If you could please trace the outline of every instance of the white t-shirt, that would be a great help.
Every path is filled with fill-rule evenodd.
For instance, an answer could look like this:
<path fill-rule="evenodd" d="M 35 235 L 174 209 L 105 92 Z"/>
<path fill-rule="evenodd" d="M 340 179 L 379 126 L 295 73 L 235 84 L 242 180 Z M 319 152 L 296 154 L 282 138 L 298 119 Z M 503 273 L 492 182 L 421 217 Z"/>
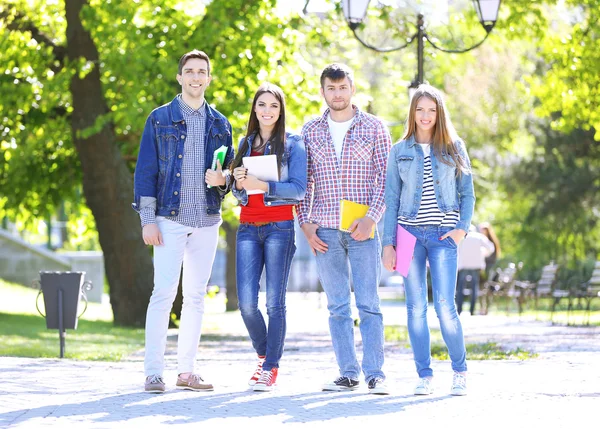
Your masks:
<path fill-rule="evenodd" d="M 330 115 L 328 115 L 328 121 L 330 133 L 333 141 L 336 155 L 339 163 L 340 161 L 343 147 L 344 139 L 352 123 L 353 118 L 347 121 L 343 122 L 336 122 L 331 119 Z"/>

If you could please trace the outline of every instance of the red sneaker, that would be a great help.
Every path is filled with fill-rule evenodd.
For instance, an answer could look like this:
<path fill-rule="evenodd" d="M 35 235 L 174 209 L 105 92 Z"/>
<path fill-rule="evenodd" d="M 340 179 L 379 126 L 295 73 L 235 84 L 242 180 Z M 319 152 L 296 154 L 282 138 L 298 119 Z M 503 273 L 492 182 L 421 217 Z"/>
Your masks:
<path fill-rule="evenodd" d="M 266 356 L 258 356 L 259 361 L 256 369 L 254 373 L 248 383 L 250 386 L 254 386 L 256 384 L 260 377 L 262 373 L 262 366 L 265 360 Z"/>
<path fill-rule="evenodd" d="M 273 368 L 269 371 L 263 371 L 260 377 L 254 386 L 253 391 L 271 391 L 275 387 L 278 373 L 278 368 Z"/>

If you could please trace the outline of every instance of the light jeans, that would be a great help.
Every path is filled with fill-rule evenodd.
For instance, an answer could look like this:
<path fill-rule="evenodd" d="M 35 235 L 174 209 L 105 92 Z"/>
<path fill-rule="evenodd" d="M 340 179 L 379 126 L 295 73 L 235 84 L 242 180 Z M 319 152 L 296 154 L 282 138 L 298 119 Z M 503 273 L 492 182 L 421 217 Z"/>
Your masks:
<path fill-rule="evenodd" d="M 286 332 L 286 292 L 292 259 L 296 249 L 295 243 L 294 220 L 289 220 L 269 223 L 261 226 L 241 224 L 237 232 L 236 271 L 237 279 L 237 290 L 240 310 L 256 353 L 260 356 L 266 356 L 262 369 L 269 372 L 272 368 L 279 368 L 279 363 L 284 351 L 284 343 Z M 260 279 L 264 268 L 266 272 L 266 303 L 268 318 L 268 330 L 263 315 L 258 307 Z"/>
<path fill-rule="evenodd" d="M 385 378 L 382 368 L 384 361 L 384 343 L 383 320 L 379 305 L 378 288 L 381 271 L 381 247 L 378 233 L 373 240 L 357 241 L 350 237 L 350 233 L 335 229 L 319 228 L 317 232 L 318 237 L 328 245 L 328 250 L 324 253 L 317 252 L 316 258 L 319 277 L 328 300 L 329 320 L 330 332 L 334 350 L 341 375 L 357 380 L 361 369 L 357 360 L 354 339 L 354 325 L 351 313 L 350 269 L 352 275 L 356 304 L 359 314 L 363 351 L 362 370 L 367 382 L 376 377 Z"/>
<path fill-rule="evenodd" d="M 210 227 L 200 228 L 188 227 L 162 217 L 157 217 L 157 223 L 163 239 L 163 245 L 154 247 L 154 287 L 147 310 L 145 337 L 146 342 L 145 353 L 145 375 L 163 375 L 169 317 L 179 284 L 182 262 L 184 267 L 182 284 L 183 302 L 178 338 L 177 358 L 178 362 L 178 373 L 193 372 L 201 331 L 205 297 L 217 246 L 219 224 Z"/>
<path fill-rule="evenodd" d="M 457 273 L 457 245 L 450 237 L 440 241 L 440 237 L 454 228 L 433 226 L 415 226 L 401 225 L 409 232 L 417 238 L 412 262 L 409 268 L 408 276 L 405 280 L 405 290 L 408 319 L 408 331 L 417 371 L 420 378 L 432 376 L 431 359 L 430 333 L 427 321 L 428 300 L 427 295 L 427 273 L 426 262 L 429 261 L 431 275 L 434 306 L 440 324 L 442 336 L 447 347 L 454 371 L 463 372 L 467 370 L 466 359 L 466 352 L 462 328 L 455 304 L 455 296 Z"/>

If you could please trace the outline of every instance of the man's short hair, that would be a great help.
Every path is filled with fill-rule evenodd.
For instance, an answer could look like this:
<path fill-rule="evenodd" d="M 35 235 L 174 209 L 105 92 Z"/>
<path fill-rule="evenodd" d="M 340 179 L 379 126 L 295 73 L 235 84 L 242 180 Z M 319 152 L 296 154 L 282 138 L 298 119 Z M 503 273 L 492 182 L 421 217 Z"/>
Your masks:
<path fill-rule="evenodd" d="M 182 75 L 183 68 L 187 61 L 193 58 L 196 58 L 207 61 L 208 70 L 207 71 L 210 76 L 210 60 L 208 56 L 205 52 L 195 49 L 186 53 L 180 58 L 178 68 L 178 74 Z"/>
<path fill-rule="evenodd" d="M 325 83 L 325 79 L 328 78 L 333 82 L 337 82 L 347 77 L 351 84 L 353 84 L 354 76 L 352 70 L 345 64 L 334 63 L 327 66 L 323 71 L 320 78 L 321 87 L 324 88 Z"/>

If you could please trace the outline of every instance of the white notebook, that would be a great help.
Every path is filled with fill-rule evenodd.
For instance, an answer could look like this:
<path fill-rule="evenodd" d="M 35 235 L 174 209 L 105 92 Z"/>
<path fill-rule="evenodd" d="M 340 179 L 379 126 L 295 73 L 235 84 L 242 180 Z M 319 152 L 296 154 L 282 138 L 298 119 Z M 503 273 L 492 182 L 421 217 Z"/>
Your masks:
<path fill-rule="evenodd" d="M 260 180 L 267 182 L 274 181 L 279 181 L 279 175 L 277 163 L 277 156 L 274 154 L 269 155 L 246 157 L 242 157 L 243 166 L 248 169 L 248 173 L 256 177 Z M 249 195 L 265 193 L 261 190 L 250 190 L 246 192 Z"/>

